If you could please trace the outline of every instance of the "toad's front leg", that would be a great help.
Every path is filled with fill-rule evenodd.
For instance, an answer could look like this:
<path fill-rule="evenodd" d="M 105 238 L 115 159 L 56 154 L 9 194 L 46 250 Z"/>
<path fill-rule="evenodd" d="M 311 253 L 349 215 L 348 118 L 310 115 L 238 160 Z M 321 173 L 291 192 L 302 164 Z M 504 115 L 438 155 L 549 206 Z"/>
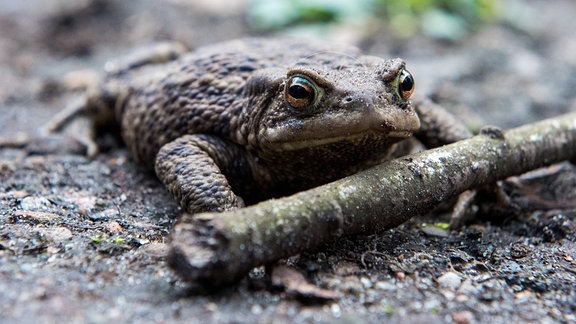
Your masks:
<path fill-rule="evenodd" d="M 250 169 L 244 153 L 241 148 L 230 142 L 214 136 L 200 134 L 196 135 L 185 135 L 163 146 L 157 155 L 155 165 L 156 174 L 184 209 L 192 213 L 212 211 L 222 211 L 245 206 L 243 200 L 234 193 L 229 182 L 229 178 L 236 179 L 243 176 Z"/>
<path fill-rule="evenodd" d="M 473 136 L 464 123 L 455 116 L 442 108 L 428 99 L 415 100 L 415 108 L 420 119 L 421 129 L 414 135 L 428 148 L 433 148 L 463 140 Z"/>

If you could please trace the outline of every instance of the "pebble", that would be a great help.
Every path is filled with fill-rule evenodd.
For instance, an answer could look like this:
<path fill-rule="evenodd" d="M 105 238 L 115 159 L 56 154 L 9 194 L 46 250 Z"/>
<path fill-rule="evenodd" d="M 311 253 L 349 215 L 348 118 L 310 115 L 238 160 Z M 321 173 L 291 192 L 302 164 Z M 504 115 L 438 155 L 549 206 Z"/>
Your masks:
<path fill-rule="evenodd" d="M 17 217 L 17 218 L 26 219 L 31 219 L 40 222 L 49 222 L 58 220 L 61 216 L 57 214 L 48 212 L 36 211 L 30 211 L 16 210 L 13 215 Z"/>
<path fill-rule="evenodd" d="M 361 283 L 365 289 L 370 288 L 372 287 L 372 283 L 370 279 L 365 277 L 361 277 L 360 279 Z"/>
<path fill-rule="evenodd" d="M 379 290 L 393 291 L 394 290 L 397 288 L 395 284 L 389 282 L 383 281 L 379 281 L 375 283 L 375 288 Z"/>
<path fill-rule="evenodd" d="M 78 212 L 83 215 L 85 215 L 89 213 L 91 209 L 95 207 L 97 200 L 98 199 L 94 196 L 83 196 L 79 197 L 75 197 L 70 201 L 78 206 Z"/>
<path fill-rule="evenodd" d="M 334 317 L 338 318 L 342 315 L 342 311 L 339 305 L 335 303 L 330 306 L 330 308 L 331 312 Z"/>
<path fill-rule="evenodd" d="M 109 232 L 114 234 L 117 233 L 123 232 L 123 228 L 122 227 L 119 223 L 115 221 L 111 221 L 111 222 L 104 224 L 104 226 Z"/>
<path fill-rule="evenodd" d="M 459 311 L 461 312 L 456 312 L 452 314 L 452 319 L 454 323 L 459 324 L 467 324 L 473 322 L 474 318 L 474 315 L 469 311 Z"/>
<path fill-rule="evenodd" d="M 157 242 L 151 242 L 147 244 L 145 244 L 144 250 L 147 254 L 158 257 L 163 257 L 168 254 L 170 248 L 168 244 L 167 243 Z"/>
<path fill-rule="evenodd" d="M 49 208 L 52 204 L 49 200 L 44 197 L 39 197 L 27 196 L 22 199 L 20 203 L 21 208 L 26 211 L 45 211 L 49 209 Z"/>
<path fill-rule="evenodd" d="M 50 241 L 58 243 L 66 240 L 71 238 L 73 235 L 71 230 L 67 228 L 63 227 L 41 227 L 36 230 L 43 235 Z"/>
<path fill-rule="evenodd" d="M 262 314 L 263 310 L 262 306 L 258 304 L 256 304 L 252 306 L 251 309 L 252 314 L 258 315 Z"/>
<path fill-rule="evenodd" d="M 110 208 L 100 212 L 88 215 L 88 218 L 92 221 L 105 221 L 110 220 L 118 216 L 118 210 L 113 208 Z"/>
<path fill-rule="evenodd" d="M 455 290 L 460 286 L 462 279 L 459 274 L 453 271 L 449 271 L 437 278 L 437 281 L 440 286 L 441 287 L 453 290 Z"/>
<path fill-rule="evenodd" d="M 420 230 L 426 234 L 426 235 L 434 237 L 447 237 L 449 236 L 449 232 L 447 230 L 439 228 L 432 226 L 424 226 L 426 227 L 421 227 Z"/>
<path fill-rule="evenodd" d="M 30 196 L 29 195 L 28 191 L 24 190 L 12 190 L 14 191 L 9 191 L 5 193 L 0 192 L 0 199 L 18 199 L 20 200 L 28 196 Z"/>

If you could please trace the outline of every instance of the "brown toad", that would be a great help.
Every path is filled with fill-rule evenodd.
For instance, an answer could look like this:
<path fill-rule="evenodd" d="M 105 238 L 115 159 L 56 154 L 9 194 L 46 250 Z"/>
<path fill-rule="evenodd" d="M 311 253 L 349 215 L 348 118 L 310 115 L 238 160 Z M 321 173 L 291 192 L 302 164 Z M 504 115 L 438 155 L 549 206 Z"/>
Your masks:
<path fill-rule="evenodd" d="M 135 160 L 155 169 L 157 175 L 186 211 L 193 212 L 227 210 L 273 197 L 283 196 L 329 182 L 375 165 L 385 160 L 408 153 L 414 141 L 404 141 L 414 134 L 425 143 L 434 146 L 468 137 L 467 131 L 461 127 L 454 127 L 453 118 L 441 111 L 424 104 L 415 110 L 409 99 L 414 89 L 414 80 L 401 59 L 387 60 L 372 56 L 365 56 L 353 47 L 302 40 L 245 39 L 208 46 L 187 54 L 169 52 L 167 62 L 157 63 L 146 59 L 133 61 L 112 69 L 104 83 L 88 97 L 83 110 L 102 123 L 119 122 L 124 139 Z"/>

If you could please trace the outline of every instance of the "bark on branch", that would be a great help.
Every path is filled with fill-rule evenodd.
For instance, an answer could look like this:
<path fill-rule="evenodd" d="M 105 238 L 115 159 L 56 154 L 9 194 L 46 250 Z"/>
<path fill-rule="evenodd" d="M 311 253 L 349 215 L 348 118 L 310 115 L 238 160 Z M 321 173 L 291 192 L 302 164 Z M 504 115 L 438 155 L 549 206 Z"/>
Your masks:
<path fill-rule="evenodd" d="M 466 190 L 488 184 L 541 167 L 576 157 L 576 114 L 570 114 L 513 129 L 503 133 L 496 129 L 488 129 L 471 139 L 393 160 L 371 169 L 323 186 L 280 199 L 266 201 L 250 207 L 228 212 L 184 215 L 172 232 L 172 247 L 168 262 L 184 280 L 206 286 L 219 286 L 242 278 L 253 267 L 272 262 L 327 243 L 345 235 L 369 234 L 395 227 L 414 216 L 428 211 L 439 203 Z"/>

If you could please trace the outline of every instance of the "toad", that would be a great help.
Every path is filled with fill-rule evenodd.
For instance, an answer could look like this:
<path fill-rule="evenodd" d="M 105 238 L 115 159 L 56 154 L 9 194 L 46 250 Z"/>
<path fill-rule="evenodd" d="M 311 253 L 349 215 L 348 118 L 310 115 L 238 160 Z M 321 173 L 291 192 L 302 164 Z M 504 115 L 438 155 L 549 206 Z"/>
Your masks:
<path fill-rule="evenodd" d="M 457 123 L 452 115 L 426 102 L 415 104 L 410 101 L 416 83 L 403 60 L 363 55 L 356 47 L 306 40 L 284 39 L 243 39 L 203 47 L 189 53 L 176 46 L 166 46 L 147 56 L 136 56 L 122 63 L 109 65 L 105 81 L 88 95 L 81 111 L 100 124 L 117 123 L 124 141 L 136 161 L 154 169 L 158 177 L 186 211 L 191 213 L 229 210 L 270 198 L 284 196 L 341 178 L 412 151 L 418 140 L 429 148 L 469 137 L 468 131 Z"/>

